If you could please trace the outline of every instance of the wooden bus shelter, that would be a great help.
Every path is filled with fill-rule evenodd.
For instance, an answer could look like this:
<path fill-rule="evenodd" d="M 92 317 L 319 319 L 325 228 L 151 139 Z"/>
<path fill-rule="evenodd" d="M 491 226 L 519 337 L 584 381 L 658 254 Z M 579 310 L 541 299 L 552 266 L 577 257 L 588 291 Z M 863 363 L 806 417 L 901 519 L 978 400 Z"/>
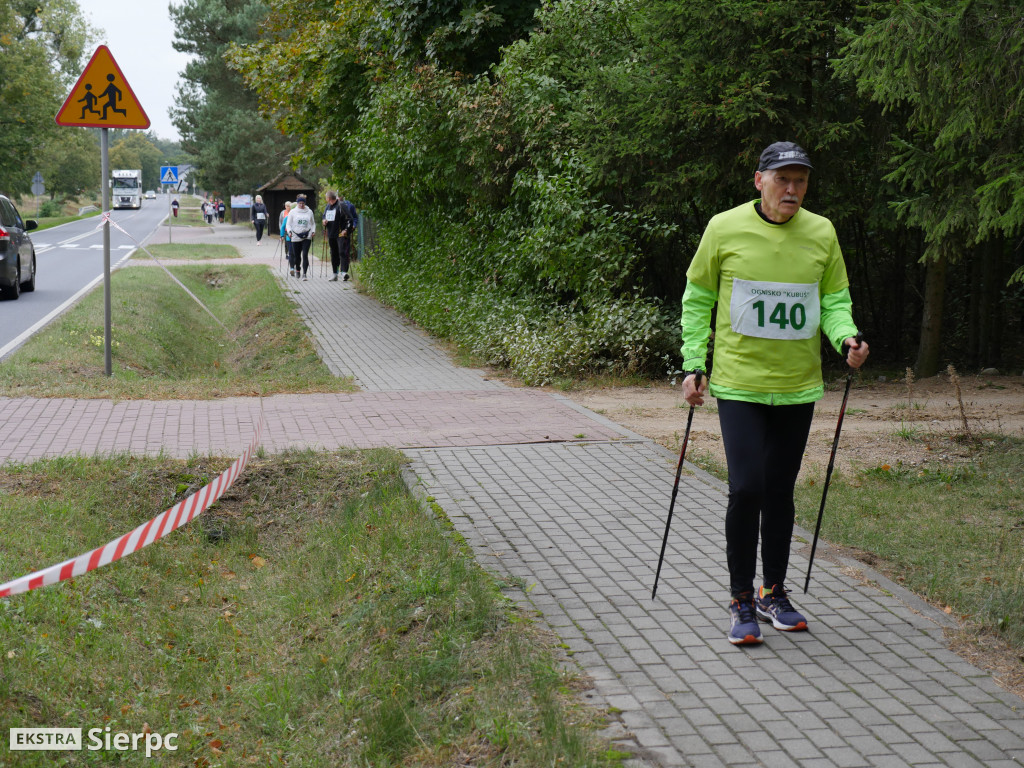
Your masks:
<path fill-rule="evenodd" d="M 280 221 L 280 216 L 284 209 L 285 202 L 294 202 L 298 194 L 303 193 L 307 196 L 306 204 L 320 216 L 323 212 L 318 209 L 317 191 L 314 185 L 293 171 L 284 171 L 272 180 L 257 189 L 255 194 L 259 194 L 267 208 L 269 219 L 269 232 L 275 235 L 279 233 Z M 253 203 L 256 203 L 254 194 Z"/>

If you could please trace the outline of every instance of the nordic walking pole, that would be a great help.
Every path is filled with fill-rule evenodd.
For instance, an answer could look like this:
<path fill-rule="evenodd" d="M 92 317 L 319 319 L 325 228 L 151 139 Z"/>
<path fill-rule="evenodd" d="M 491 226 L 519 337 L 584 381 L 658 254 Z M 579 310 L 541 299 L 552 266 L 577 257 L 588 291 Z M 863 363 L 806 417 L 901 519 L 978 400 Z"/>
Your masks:
<path fill-rule="evenodd" d="M 814 533 L 804 588 L 804 594 L 808 591 L 809 583 L 824 510 L 835 459 L 853 376 L 855 370 L 851 368 L 847 375 L 844 395 L 841 406 L 829 462 L 827 467 L 825 481 Z M 859 345 L 863 340 L 863 334 L 857 333 L 856 340 Z"/>
<path fill-rule="evenodd" d="M 322 278 L 324 274 L 327 244 L 326 233 L 322 233 L 322 249 L 320 269 L 320 277 Z"/>
<path fill-rule="evenodd" d="M 652 593 L 652 600 L 655 598 L 667 543 L 682 470 L 690 433 L 695 406 L 691 404 L 689 411 L 685 433 L 673 487 L 663 540 L 659 557 Z M 703 373 L 698 370 L 695 374 L 695 387 L 698 391 Z"/>

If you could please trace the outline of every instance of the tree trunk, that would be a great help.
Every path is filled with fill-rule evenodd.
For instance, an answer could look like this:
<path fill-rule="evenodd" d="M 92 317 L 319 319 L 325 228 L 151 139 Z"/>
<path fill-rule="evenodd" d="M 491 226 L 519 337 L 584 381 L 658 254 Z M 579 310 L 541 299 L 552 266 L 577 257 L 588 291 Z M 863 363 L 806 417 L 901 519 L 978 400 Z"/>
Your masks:
<path fill-rule="evenodd" d="M 944 255 L 928 263 L 925 280 L 924 300 L 918 354 L 915 371 L 919 378 L 929 377 L 938 373 L 941 362 L 942 345 L 942 315 L 947 263 Z"/>
<path fill-rule="evenodd" d="M 984 350 L 986 356 L 979 362 L 986 367 L 991 366 L 998 367 L 1002 362 L 1003 296 L 1006 280 L 1003 267 L 1004 237 L 996 236 L 986 243 L 985 256 L 985 304 L 983 308 L 983 314 L 986 319 Z"/>
<path fill-rule="evenodd" d="M 879 313 L 874 293 L 872 289 L 873 281 L 869 263 L 868 254 L 873 244 L 869 242 L 868 236 L 862 223 L 856 222 L 853 229 L 857 250 L 860 256 L 861 273 L 858 282 L 863 287 L 864 293 L 863 300 L 858 302 L 859 306 L 867 306 L 867 321 L 865 325 L 872 330 L 870 334 L 878 338 L 883 324 L 879 322 Z"/>
<path fill-rule="evenodd" d="M 982 276 L 982 264 L 980 259 L 976 258 L 971 260 L 971 279 L 968 315 L 968 352 L 967 357 L 971 367 L 978 367 L 981 361 L 981 344 L 983 319 L 982 314 L 982 295 L 983 291 Z"/>

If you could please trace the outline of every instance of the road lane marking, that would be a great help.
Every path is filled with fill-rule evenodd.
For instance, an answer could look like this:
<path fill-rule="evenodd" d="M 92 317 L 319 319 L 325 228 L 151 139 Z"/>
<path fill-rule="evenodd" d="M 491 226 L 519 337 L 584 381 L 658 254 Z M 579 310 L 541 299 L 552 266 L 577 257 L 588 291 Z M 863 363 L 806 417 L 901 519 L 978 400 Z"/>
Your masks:
<path fill-rule="evenodd" d="M 93 288 L 103 280 L 102 272 L 66 301 L 32 326 L 7 344 L 0 348 L 0 361 L 6 357 L 22 345 L 32 336 L 72 306 Z M 102 228 L 97 227 L 86 232 L 62 242 L 55 246 L 46 243 L 46 250 L 52 250 L 59 246 L 74 249 L 80 246 L 74 242 L 90 235 L 100 233 Z M 111 271 L 120 267 L 130 259 L 138 248 L 132 244 L 119 246 L 116 249 L 128 251 L 111 267 Z M 142 238 L 143 242 L 151 237 L 170 216 L 164 214 L 162 218 L 158 220 L 149 233 Z M 40 248 L 36 247 L 36 255 L 40 254 Z"/>
<path fill-rule="evenodd" d="M 0 348 L 0 360 L 2 360 L 26 342 L 29 338 L 66 311 L 97 285 L 102 282 L 104 276 L 102 271 L 98 276 L 84 286 L 75 294 L 25 331 L 7 344 Z M 136 249 L 133 249 L 111 267 L 111 272 L 120 267 L 131 258 Z"/>

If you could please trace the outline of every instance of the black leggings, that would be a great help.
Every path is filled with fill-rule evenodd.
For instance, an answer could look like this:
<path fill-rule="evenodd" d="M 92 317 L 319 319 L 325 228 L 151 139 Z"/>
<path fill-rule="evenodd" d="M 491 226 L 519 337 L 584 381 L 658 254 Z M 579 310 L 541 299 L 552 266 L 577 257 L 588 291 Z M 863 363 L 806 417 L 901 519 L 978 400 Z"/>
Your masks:
<path fill-rule="evenodd" d="M 296 270 L 301 269 L 303 275 L 307 274 L 310 264 L 309 253 L 312 240 L 307 239 L 302 240 L 296 240 L 292 242 L 292 247 L 293 263 Z"/>
<path fill-rule="evenodd" d="M 261 239 L 263 234 L 264 224 L 265 222 L 262 220 L 255 220 L 254 224 L 255 226 L 256 240 L 258 243 Z"/>
<path fill-rule="evenodd" d="M 732 597 L 753 591 L 760 525 L 761 554 L 765 586 L 785 584 L 795 513 L 793 494 L 813 416 L 814 403 L 773 406 L 719 398 L 717 402 L 729 476 L 729 493 L 725 524 L 727 557 Z"/>

